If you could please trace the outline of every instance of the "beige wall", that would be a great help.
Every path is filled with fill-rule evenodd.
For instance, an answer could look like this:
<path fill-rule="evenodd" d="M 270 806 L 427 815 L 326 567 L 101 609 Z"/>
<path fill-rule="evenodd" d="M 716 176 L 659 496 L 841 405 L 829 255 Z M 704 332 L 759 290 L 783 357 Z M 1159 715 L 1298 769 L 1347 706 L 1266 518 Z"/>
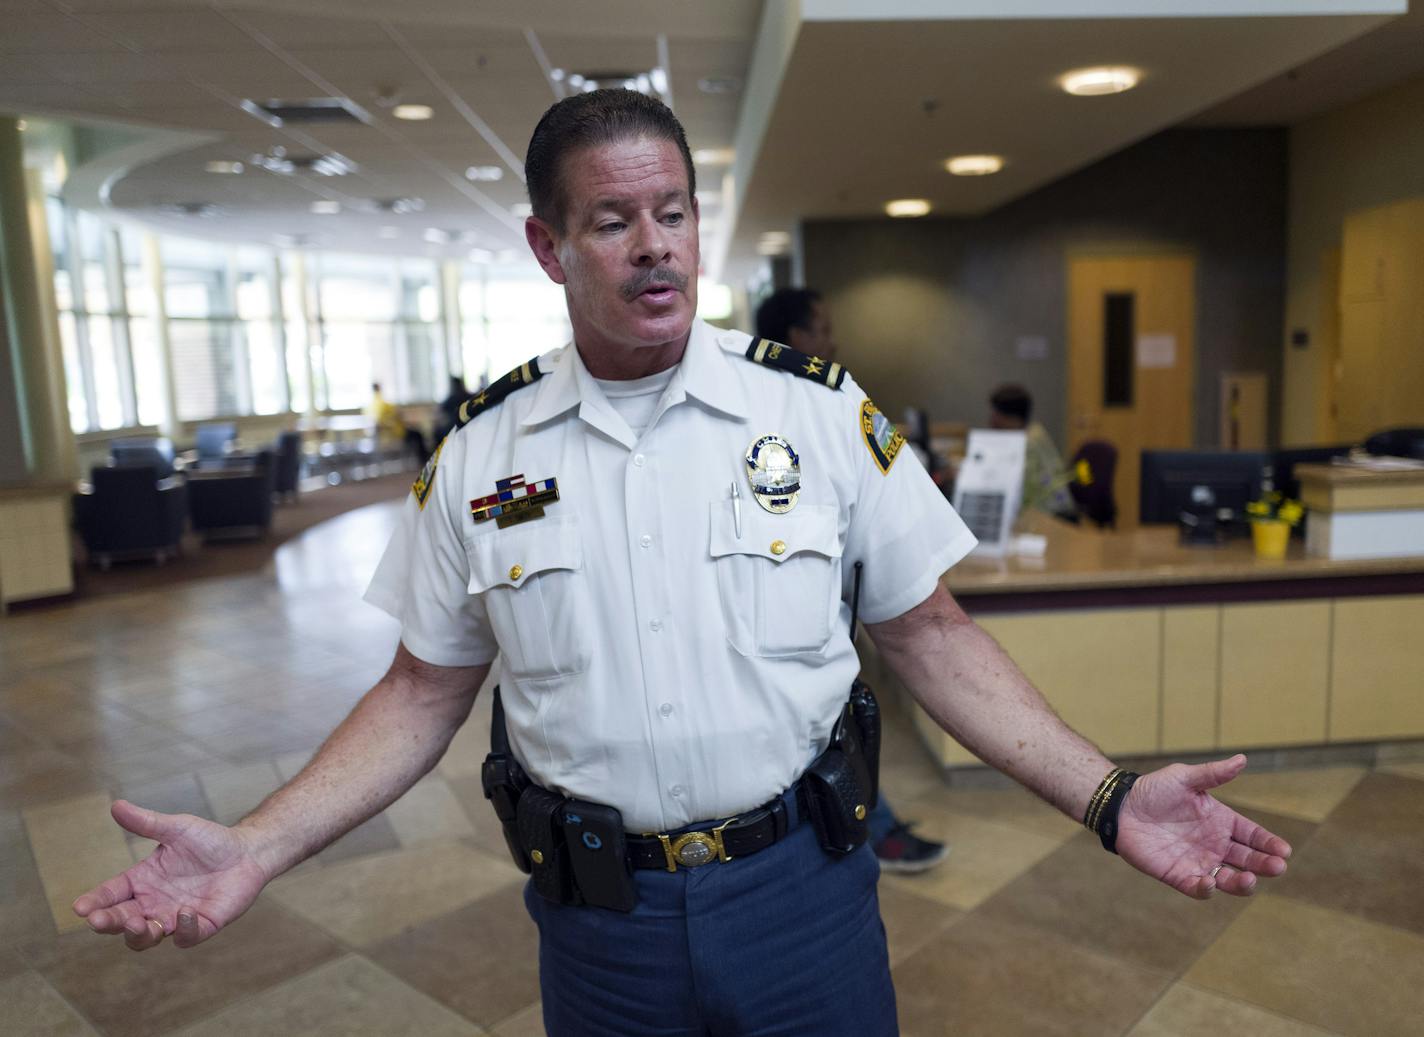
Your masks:
<path fill-rule="evenodd" d="M 1323 316 L 1330 301 L 1323 287 L 1323 262 L 1328 250 L 1341 247 L 1344 219 L 1349 212 L 1424 194 L 1424 76 L 1301 124 L 1291 130 L 1286 314 L 1283 351 L 1282 443 L 1300 445 L 1323 442 L 1330 438 L 1323 406 L 1327 361 Z M 1307 331 L 1309 343 L 1304 349 L 1290 345 L 1293 330 Z"/>

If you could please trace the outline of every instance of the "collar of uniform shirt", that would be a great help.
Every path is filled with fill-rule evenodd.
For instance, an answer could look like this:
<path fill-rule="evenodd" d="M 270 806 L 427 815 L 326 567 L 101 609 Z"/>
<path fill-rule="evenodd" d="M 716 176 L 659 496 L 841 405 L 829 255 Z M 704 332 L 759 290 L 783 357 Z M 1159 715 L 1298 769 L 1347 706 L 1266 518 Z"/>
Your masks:
<path fill-rule="evenodd" d="M 680 365 L 683 392 L 730 416 L 745 420 L 747 413 L 740 384 L 732 367 L 732 359 L 719 341 L 723 334 L 730 334 L 736 340 L 732 345 L 740 352 L 746 343 L 743 336 L 719 332 L 700 319 L 693 322 L 689 343 Z M 583 402 L 582 375 L 593 383 L 575 349 L 570 345 L 550 374 L 536 385 L 537 396 L 529 412 L 520 422 L 521 426 L 530 427 L 548 420 Z"/>

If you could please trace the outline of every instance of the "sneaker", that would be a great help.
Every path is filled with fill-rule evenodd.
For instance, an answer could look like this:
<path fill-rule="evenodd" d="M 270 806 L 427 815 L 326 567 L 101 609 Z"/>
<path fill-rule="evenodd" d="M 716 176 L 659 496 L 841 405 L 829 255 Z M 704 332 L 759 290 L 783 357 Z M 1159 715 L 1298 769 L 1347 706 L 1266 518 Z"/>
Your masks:
<path fill-rule="evenodd" d="M 879 842 L 873 848 L 882 870 L 901 873 L 919 873 L 938 865 L 947 855 L 948 849 L 946 844 L 921 838 L 913 834 L 911 824 L 899 823 Z"/>

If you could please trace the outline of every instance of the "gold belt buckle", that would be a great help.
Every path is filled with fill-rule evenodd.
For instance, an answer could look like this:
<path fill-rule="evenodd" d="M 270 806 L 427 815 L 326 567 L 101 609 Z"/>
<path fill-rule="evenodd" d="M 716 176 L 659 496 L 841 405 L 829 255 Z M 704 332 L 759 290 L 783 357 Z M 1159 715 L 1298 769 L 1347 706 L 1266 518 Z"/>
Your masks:
<path fill-rule="evenodd" d="M 693 868 L 715 860 L 725 863 L 733 859 L 726 852 L 722 834 L 724 829 L 737 819 L 733 817 L 709 832 L 693 832 L 685 833 L 674 840 L 665 834 L 658 833 L 657 837 L 660 841 L 666 857 L 668 872 L 676 872 L 679 864 L 686 868 Z"/>

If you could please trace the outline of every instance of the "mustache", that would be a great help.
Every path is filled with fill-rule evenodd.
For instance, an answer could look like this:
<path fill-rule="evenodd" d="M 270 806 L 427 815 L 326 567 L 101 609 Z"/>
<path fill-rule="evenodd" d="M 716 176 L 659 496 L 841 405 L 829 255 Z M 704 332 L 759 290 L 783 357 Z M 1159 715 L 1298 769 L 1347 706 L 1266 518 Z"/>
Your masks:
<path fill-rule="evenodd" d="M 685 291 L 688 283 L 688 277 L 680 274 L 666 266 L 640 271 L 621 284 L 618 291 L 624 301 L 630 301 L 640 295 L 654 284 L 668 285 L 680 292 Z"/>

